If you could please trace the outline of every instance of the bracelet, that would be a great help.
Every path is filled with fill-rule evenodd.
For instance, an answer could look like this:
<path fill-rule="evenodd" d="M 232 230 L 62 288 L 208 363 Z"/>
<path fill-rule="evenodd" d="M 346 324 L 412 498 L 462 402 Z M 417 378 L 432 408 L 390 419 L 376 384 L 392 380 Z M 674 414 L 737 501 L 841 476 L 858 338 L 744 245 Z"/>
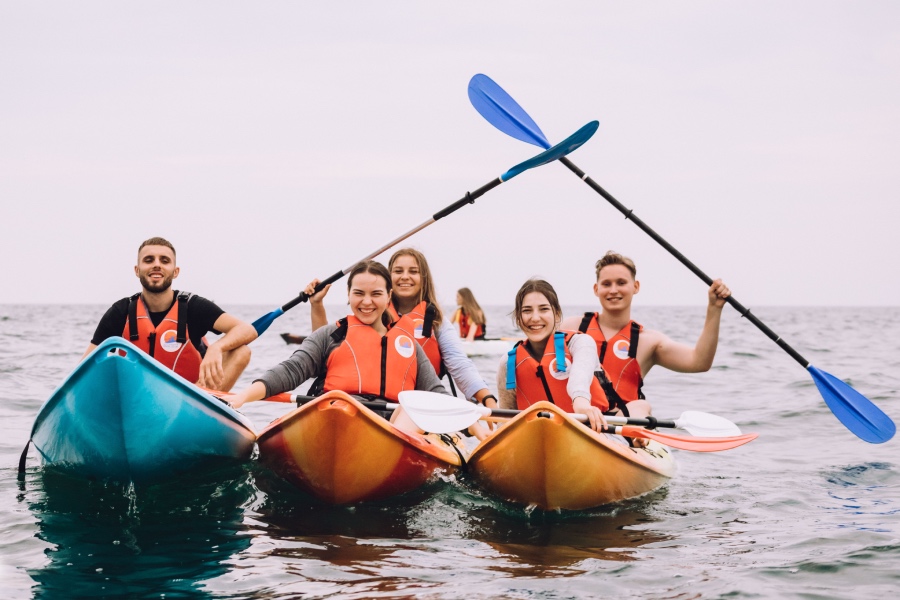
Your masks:
<path fill-rule="evenodd" d="M 492 394 L 486 394 L 479 402 L 482 406 L 486 406 L 486 400 L 490 398 L 491 399 L 493 399 L 495 403 L 499 406 L 499 402 L 496 397 Z"/>

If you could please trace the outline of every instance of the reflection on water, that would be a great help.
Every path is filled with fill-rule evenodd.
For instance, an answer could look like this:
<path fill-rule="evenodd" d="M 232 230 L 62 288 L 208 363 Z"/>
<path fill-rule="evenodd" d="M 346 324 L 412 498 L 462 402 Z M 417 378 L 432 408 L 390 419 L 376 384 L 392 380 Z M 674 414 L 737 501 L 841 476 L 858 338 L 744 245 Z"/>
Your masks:
<path fill-rule="evenodd" d="M 374 540 L 430 540 L 450 537 L 481 542 L 494 551 L 488 553 L 521 566 L 550 567 L 568 566 L 588 558 L 619 561 L 635 561 L 634 550 L 640 546 L 671 539 L 648 528 L 655 520 L 644 509 L 665 498 L 664 488 L 640 499 L 588 511 L 542 512 L 502 503 L 456 482 L 449 485 L 436 484 L 418 493 L 389 501 L 347 507 L 316 504 L 308 497 L 285 483 L 257 477 L 257 484 L 268 493 L 264 502 L 254 507 L 257 513 L 254 517 L 266 525 L 266 535 L 279 541 L 273 551 L 283 555 L 285 548 L 295 557 L 314 557 L 343 565 L 381 560 L 390 556 L 396 549 L 396 544 L 386 545 L 383 549 L 370 543 Z M 358 540 L 368 540 L 363 546 Z"/>
<path fill-rule="evenodd" d="M 467 527 L 464 537 L 485 542 L 511 563 L 538 568 L 568 567 L 586 559 L 596 559 L 626 562 L 636 560 L 634 550 L 647 544 L 669 540 L 669 537 L 647 528 L 656 520 L 645 509 L 666 496 L 663 488 L 642 498 L 588 511 L 545 512 L 537 510 L 533 511 L 476 497 L 473 493 L 457 494 L 453 498 Z"/>
<path fill-rule="evenodd" d="M 243 530 L 243 507 L 255 493 L 249 474 L 241 467 L 233 465 L 227 468 L 191 475 L 164 484 L 142 488 L 114 483 L 91 482 L 46 469 L 29 481 L 28 505 L 38 524 L 38 537 L 53 546 L 45 551 L 48 562 L 43 568 L 28 571 L 36 583 L 35 598 L 112 597 L 196 598 L 204 596 L 197 584 L 227 571 L 226 559 L 250 545 L 250 538 Z"/>

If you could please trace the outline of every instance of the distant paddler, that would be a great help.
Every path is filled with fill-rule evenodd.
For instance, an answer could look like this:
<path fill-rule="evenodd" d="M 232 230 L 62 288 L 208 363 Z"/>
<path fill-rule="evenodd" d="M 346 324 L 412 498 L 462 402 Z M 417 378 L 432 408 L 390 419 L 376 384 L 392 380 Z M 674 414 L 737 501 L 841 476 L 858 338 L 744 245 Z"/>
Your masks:
<path fill-rule="evenodd" d="M 86 357 L 101 343 L 110 337 L 121 336 L 192 383 L 214 390 L 229 391 L 233 386 L 249 362 L 251 354 L 248 344 L 257 338 L 256 330 L 250 325 L 227 313 L 213 302 L 189 292 L 172 290 L 172 282 L 179 274 L 174 246 L 163 237 L 153 237 L 140 244 L 134 272 L 142 286 L 141 292 L 117 301 L 103 315 L 82 358 Z M 207 344 L 204 336 L 210 332 L 225 334 L 211 344 Z"/>
<path fill-rule="evenodd" d="M 467 341 L 484 340 L 486 336 L 486 320 L 484 312 L 475 298 L 471 290 L 467 287 L 463 287 L 458 290 L 456 300 L 458 307 L 452 318 L 452 322 L 458 325 L 460 338 Z"/>

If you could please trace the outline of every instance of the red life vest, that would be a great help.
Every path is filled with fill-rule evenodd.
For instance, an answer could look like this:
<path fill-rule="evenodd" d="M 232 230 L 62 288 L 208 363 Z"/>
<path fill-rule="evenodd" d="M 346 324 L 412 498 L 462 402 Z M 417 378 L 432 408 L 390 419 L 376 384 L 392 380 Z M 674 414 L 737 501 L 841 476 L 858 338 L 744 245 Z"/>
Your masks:
<path fill-rule="evenodd" d="M 540 362 L 534 359 L 525 347 L 525 341 L 520 341 L 508 352 L 506 389 L 515 389 L 518 410 L 522 410 L 541 400 L 548 400 L 567 412 L 574 412 L 572 401 L 566 389 L 572 358 L 567 346 L 574 333 L 566 333 L 557 331 L 554 335 L 552 343 L 548 343 Z M 591 383 L 591 403 L 605 413 L 609 409 L 609 404 L 598 379 L 594 377 Z M 558 368 L 558 364 L 565 364 L 562 369 Z"/>
<path fill-rule="evenodd" d="M 611 400 L 620 399 L 626 403 L 633 400 L 645 398 L 642 389 L 643 382 L 639 363 L 636 358 L 639 338 L 642 326 L 632 320 L 609 340 L 605 339 L 598 322 L 598 314 L 587 312 L 584 316 L 578 330 L 591 336 L 597 344 L 599 357 L 604 373 L 604 388 Z"/>
<path fill-rule="evenodd" d="M 424 350 L 436 373 L 440 377 L 445 376 L 445 371 L 436 334 L 433 328 L 433 324 L 436 308 L 432 305 L 423 301 L 406 314 L 400 317 L 392 303 L 388 308 L 392 321 L 391 328 L 399 325 L 409 331 L 413 331 L 415 340 Z"/>
<path fill-rule="evenodd" d="M 181 292 L 166 315 L 158 326 L 154 327 L 140 292 L 131 297 L 126 321 L 122 336 L 162 364 L 191 382 L 196 383 L 199 378 L 199 369 L 202 359 L 200 352 L 192 343 L 188 334 L 186 321 L 187 307 L 191 294 L 187 292 Z"/>
<path fill-rule="evenodd" d="M 396 401 L 400 392 L 415 389 L 417 370 L 416 348 L 412 331 L 404 327 L 402 322 L 394 326 L 383 336 L 370 326 L 362 323 L 352 314 L 338 321 L 338 330 L 332 335 L 335 340 L 343 338 L 341 344 L 331 352 L 326 362 L 326 370 L 324 382 L 324 391 L 340 390 L 350 394 L 370 395 Z"/>
<path fill-rule="evenodd" d="M 460 337 L 465 338 L 467 337 L 470 327 L 470 319 L 468 314 L 464 309 L 460 308 L 458 311 L 458 321 L 460 333 Z M 476 329 L 474 339 L 483 339 L 485 335 L 484 326 L 480 324 L 476 325 Z"/>

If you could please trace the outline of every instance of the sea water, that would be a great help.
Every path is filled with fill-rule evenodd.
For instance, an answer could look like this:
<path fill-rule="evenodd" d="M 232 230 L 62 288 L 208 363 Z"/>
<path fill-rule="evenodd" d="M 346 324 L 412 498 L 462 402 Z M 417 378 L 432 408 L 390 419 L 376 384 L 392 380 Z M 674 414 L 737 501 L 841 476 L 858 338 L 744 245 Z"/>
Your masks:
<path fill-rule="evenodd" d="M 186 475 L 151 487 L 84 481 L 41 468 L 32 450 L 24 480 L 18 480 L 16 466 L 40 406 L 76 365 L 105 306 L 0 305 L 0 541 L 0 597 L 5 598 L 666 598 L 893 598 L 900 594 L 900 441 L 873 446 L 858 439 L 831 414 L 805 370 L 754 327 L 726 306 L 716 361 L 710 373 L 680 374 L 654 368 L 644 387 L 658 417 L 676 417 L 687 409 L 720 414 L 761 437 L 740 449 L 713 453 L 675 451 L 679 472 L 666 486 L 641 498 L 580 512 L 541 512 L 491 499 L 461 474 L 392 501 L 348 507 L 324 506 L 250 462 Z M 814 365 L 850 383 L 896 420 L 900 419 L 900 308 L 790 308 L 757 308 L 753 312 Z M 239 388 L 291 353 L 278 332 L 308 333 L 308 308 L 300 307 L 279 319 L 253 346 L 254 355 Z M 706 307 L 687 308 L 641 307 L 633 315 L 647 327 L 664 330 L 675 340 L 693 344 L 701 328 Z M 259 429 L 291 407 L 257 402 L 243 410 Z M 506 306 L 487 310 L 491 335 L 515 335 Z M 499 356 L 474 359 L 486 382 L 494 389 Z M 272 306 L 227 307 L 248 322 L 272 310 Z M 593 307 L 567 307 L 567 317 Z"/>

